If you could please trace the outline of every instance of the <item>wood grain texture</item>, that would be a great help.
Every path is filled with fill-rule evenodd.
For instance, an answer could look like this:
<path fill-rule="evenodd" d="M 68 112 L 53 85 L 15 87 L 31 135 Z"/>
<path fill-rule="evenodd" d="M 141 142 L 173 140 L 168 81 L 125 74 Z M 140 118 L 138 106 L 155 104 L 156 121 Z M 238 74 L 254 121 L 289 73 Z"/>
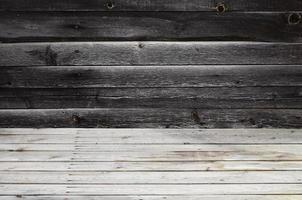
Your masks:
<path fill-rule="evenodd" d="M 180 108 L 200 108 L 207 109 L 211 108 L 228 109 L 238 109 L 281 108 L 285 109 L 294 108 L 298 109 L 302 107 L 302 87 L 256 87 L 234 88 L 225 87 L 221 88 L 132 88 L 107 88 L 59 89 L 1 89 L 0 98 L 0 109 L 52 109 L 75 108 Z"/>
<path fill-rule="evenodd" d="M 7 195 L 9 196 L 17 194 L 24 195 L 32 195 L 36 194 L 45 195 L 66 195 L 66 193 L 71 196 L 76 195 L 98 195 L 102 196 L 119 195 L 141 195 L 141 194 L 154 196 L 154 194 L 161 195 L 209 195 L 220 194 L 233 195 L 266 194 L 301 195 L 302 184 L 236 184 L 214 185 L 213 184 L 199 185 L 187 185 L 183 184 L 175 185 L 135 185 L 73 185 L 67 185 L 29 184 L 1 184 L 0 186 L 3 195 Z"/>
<path fill-rule="evenodd" d="M 200 146 L 172 145 L 164 145 L 164 147 L 160 147 L 160 145 L 156 145 L 152 146 L 146 145 L 143 147 L 140 146 L 122 147 L 116 145 L 111 150 L 109 147 L 103 151 L 99 150 L 83 151 L 80 148 L 75 151 L 29 151 L 23 150 L 15 151 L 0 151 L 0 161 L 3 162 L 15 161 L 24 162 L 51 162 L 55 161 L 68 162 L 72 161 L 75 162 L 96 162 L 94 161 L 103 162 L 163 162 L 168 161 L 172 162 L 217 161 L 294 161 L 302 159 L 301 151 L 302 147 L 301 145 L 269 145 L 265 146 L 257 145 L 245 145 L 240 146 L 236 145 L 226 146 L 222 145 L 218 146 L 206 146 L 208 145 Z"/>
<path fill-rule="evenodd" d="M 66 127 L 121 128 L 212 128 L 253 128 L 257 127 L 293 128 L 301 128 L 302 109 L 229 109 L 225 110 L 221 109 L 217 110 L 213 109 L 139 109 L 107 109 L 37 109 L 25 110 L 21 109 L 7 110 L 0 110 L 0 127 Z"/>
<path fill-rule="evenodd" d="M 157 65 L 192 65 L 215 64 L 237 64 L 235 65 L 244 64 L 274 64 L 295 65 L 302 64 L 301 54 L 302 50 L 302 45 L 299 43 L 268 43 L 246 42 L 77 42 L 75 43 L 31 43 L 9 44 L 0 44 L 0 66 L 39 66 L 48 65 L 52 66 L 57 65 L 99 65 Z"/>
<path fill-rule="evenodd" d="M 229 200 L 255 200 L 263 197 L 266 200 L 298 200 L 301 196 L 301 165 L 302 147 L 300 129 L 153 129 L 24 129 L 0 129 L 0 184 L 1 198 L 13 199 L 17 198 L 33 200 L 42 199 L 51 199 L 62 200 L 62 198 L 75 200 L 84 199 L 95 199 L 118 200 L 126 199 L 133 200 L 143 199 L 147 200 L 180 199 L 187 199 L 194 200 L 201 199 L 222 200 L 222 198 Z"/>
<path fill-rule="evenodd" d="M 37 171 L 42 172 L 48 172 L 52 171 L 63 172 L 112 172 L 110 171 L 118 172 L 129 171 L 134 172 L 141 171 L 139 172 L 172 171 L 180 171 L 184 172 L 191 171 L 275 171 L 302 171 L 302 161 L 206 161 L 168 162 L 170 161 L 162 162 L 86 162 L 88 161 L 80 162 L 61 162 L 57 161 L 47 162 L 25 162 L 11 161 L 9 162 L 0 162 L 0 170 L 7 172 L 10 171 L 14 172 L 19 171 L 24 172 L 33 172 Z"/>
<path fill-rule="evenodd" d="M 177 144 L 181 145 L 198 144 L 265 144 L 302 144 L 301 131 L 297 129 L 222 129 L 224 130 L 216 129 L 141 129 L 88 129 L 78 128 L 74 129 L 70 128 L 46 129 L 18 128 L 1 128 L 0 130 L 1 144 L 67 144 L 74 145 L 74 141 L 81 145 L 73 146 L 82 150 L 86 149 L 101 148 L 105 145 L 117 144 L 121 145 L 136 144 L 150 145 L 155 144 Z"/>
<path fill-rule="evenodd" d="M 139 200 L 137 199 L 144 200 L 183 200 L 184 198 L 190 200 L 246 200 L 257 200 L 260 198 L 263 200 L 301 200 L 302 195 L 200 195 L 191 195 L 181 196 L 183 195 L 164 196 L 160 195 L 156 196 L 148 196 L 144 195 L 134 196 L 133 195 L 127 196 L 93 196 L 68 196 L 68 200 L 81 200 L 84 198 L 87 200 L 99 200 L 100 198 L 103 200 Z M 27 200 L 41 200 L 43 197 L 43 200 L 66 200 L 67 196 L 60 196 L 38 195 L 33 196 L 27 195 L 18 195 L 16 196 L 0 196 L 0 200 L 18 200 L 22 199 Z"/>
<path fill-rule="evenodd" d="M 13 172 L 0 172 L 0 184 L 16 184 L 20 183 L 29 184 L 41 184 L 45 183 L 52 184 L 72 184 L 76 185 L 85 184 L 129 184 L 184 184 L 242 184 L 275 183 L 275 184 L 286 183 L 302 183 L 302 175 L 301 171 L 262 171 L 255 172 L 251 171 L 245 172 L 209 172 L 211 171 L 203 172 L 125 172 L 17 172 Z"/>
<path fill-rule="evenodd" d="M 22 67 L 0 67 L 0 88 L 7 88 L 84 88 L 88 89 L 87 93 L 95 91 L 95 87 L 110 88 L 145 88 L 149 87 L 158 88 L 162 87 L 177 88 L 221 87 L 270 86 L 302 86 L 302 65 L 208 65 L 186 66 L 180 66 L 56 66 L 32 67 L 28 66 Z M 2 97 L 7 91 L 3 90 L 0 94 Z M 16 90 L 20 95 L 22 94 L 21 90 Z M 297 96 L 299 96 L 299 88 L 297 88 Z"/>
<path fill-rule="evenodd" d="M 75 0 L 71 1 L 65 0 L 55 0 L 42 2 L 38 0 L 0 0 L 0 10 L 3 11 L 216 11 L 217 6 L 222 1 L 212 0 L 168 0 L 164 1 L 158 0 L 117 0 L 113 1 L 103 0 L 87 0 L 84 2 L 80 0 Z M 260 0 L 251 0 L 244 2 L 240 0 L 225 0 L 224 3 L 228 11 L 300 11 L 302 8 L 302 3 L 298 0 L 288 0 L 285 4 L 283 0 L 268 0 L 264 1 Z M 109 2 L 113 2 L 113 7 L 110 6 Z"/>
<path fill-rule="evenodd" d="M 46 42 L 53 41 L 79 41 L 130 40 L 189 40 L 222 41 L 226 40 L 243 41 L 271 41 L 302 42 L 301 38 L 302 24 L 289 24 L 288 19 L 289 13 L 249 13 L 241 12 L 217 14 L 210 12 L 109 12 L 5 12 L 0 12 L 0 40 L 3 42 L 25 42 L 29 41 L 33 42 L 42 41 Z"/>

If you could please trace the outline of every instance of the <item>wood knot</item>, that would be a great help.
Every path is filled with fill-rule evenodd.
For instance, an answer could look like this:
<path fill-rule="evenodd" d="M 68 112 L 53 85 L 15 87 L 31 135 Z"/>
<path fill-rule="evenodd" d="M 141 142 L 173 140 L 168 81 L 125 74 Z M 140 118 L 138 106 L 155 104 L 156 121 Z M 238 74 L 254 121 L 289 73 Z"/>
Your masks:
<path fill-rule="evenodd" d="M 77 115 L 72 115 L 72 117 L 71 118 L 73 123 L 75 124 L 79 124 L 80 122 L 80 117 Z"/>
<path fill-rule="evenodd" d="M 288 15 L 288 24 L 291 25 L 295 25 L 300 23 L 301 21 L 301 14 L 297 13 L 292 13 Z"/>
<path fill-rule="evenodd" d="M 143 48 L 144 46 L 145 45 L 141 43 L 137 46 L 140 48 Z"/>
<path fill-rule="evenodd" d="M 116 6 L 115 5 L 113 2 L 110 1 L 106 3 L 106 7 L 111 10 L 112 9 Z"/>
<path fill-rule="evenodd" d="M 218 3 L 216 7 L 216 11 L 219 13 L 224 13 L 226 11 L 226 7 L 224 3 Z"/>
<path fill-rule="evenodd" d="M 193 122 L 200 123 L 201 123 L 201 120 L 197 111 L 192 111 L 191 114 L 191 118 L 195 121 Z"/>

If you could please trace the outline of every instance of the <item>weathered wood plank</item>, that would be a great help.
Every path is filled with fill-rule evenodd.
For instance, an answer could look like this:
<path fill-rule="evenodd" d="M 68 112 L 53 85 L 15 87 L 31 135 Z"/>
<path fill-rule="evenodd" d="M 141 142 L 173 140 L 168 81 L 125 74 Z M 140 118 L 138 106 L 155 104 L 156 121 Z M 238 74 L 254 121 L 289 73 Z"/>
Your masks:
<path fill-rule="evenodd" d="M 191 195 L 232 194 L 236 195 L 243 194 L 281 194 L 285 195 L 296 194 L 301 194 L 302 188 L 302 184 L 222 184 L 214 185 L 216 184 L 196 185 L 66 185 L 30 184 L 0 184 L 0 189 L 3 191 L 1 195 L 33 195 L 37 194 L 44 195 L 50 195 L 54 194 L 59 195 L 107 195 L 155 195 L 153 194 L 162 195 Z"/>
<path fill-rule="evenodd" d="M 1 89 L 0 96 L 0 109 L 22 109 L 26 108 L 35 109 L 50 109 L 73 108 L 146 108 L 219 108 L 223 109 L 238 108 L 248 109 L 249 108 L 302 108 L 302 86 L 297 87 L 249 87 L 241 88 L 237 87 L 231 88 L 229 87 L 215 88 L 103 88 L 49 89 Z"/>
<path fill-rule="evenodd" d="M 218 14 L 211 12 L 0 12 L 0 39 L 2 42 L 51 41 L 87 41 L 96 40 L 100 41 L 107 40 L 179 40 L 213 40 L 268 41 L 276 41 L 301 42 L 302 38 L 300 34 L 302 30 L 302 24 L 290 24 L 295 22 L 287 22 L 290 14 L 286 13 L 254 13 L 239 12 Z M 248 24 L 246 27 L 241 24 Z"/>
<path fill-rule="evenodd" d="M 21 109 L 7 110 L 0 110 L 0 127 L 41 127 L 79 127 L 110 128 L 198 128 L 253 128 L 257 127 L 294 128 L 302 128 L 302 109 L 215 109 L 128 109 L 107 109 L 37 109 L 25 110 Z"/>
<path fill-rule="evenodd" d="M 14 196 L 0 196 L 0 200 L 18 200 L 22 199 L 27 200 L 66 200 L 67 197 L 70 200 L 80 200 L 84 199 L 89 200 L 99 200 L 100 198 L 103 200 L 135 200 L 139 199 L 144 200 L 183 200 L 184 198 L 188 200 L 259 200 L 257 199 L 266 200 L 301 200 L 302 195 L 201 195 L 203 196 L 196 195 L 176 196 L 178 195 L 168 196 L 146 196 L 142 195 L 136 196 L 93 196 L 59 196 L 37 195 L 33 196 L 21 195 Z"/>
<path fill-rule="evenodd" d="M 12 143 L 17 144 L 45 144 L 49 145 L 50 143 L 61 144 L 68 144 L 83 148 L 97 148 L 98 146 L 118 144 L 120 145 L 137 144 L 187 144 L 185 145 L 194 144 L 302 144 L 301 129 L 215 129 L 135 129 L 87 129 L 79 128 L 75 129 L 71 128 L 65 129 L 60 128 L 54 129 L 11 128 L 1 128 L 0 130 L 1 144 L 8 144 Z"/>
<path fill-rule="evenodd" d="M 170 137 L 174 135 L 185 136 L 183 139 L 190 137 L 189 134 L 210 134 L 206 137 L 211 139 L 211 136 L 216 135 L 219 137 L 235 138 L 240 137 L 239 142 L 245 139 L 240 138 L 243 137 L 250 138 L 250 141 L 265 141 L 266 144 L 268 138 L 276 137 L 274 139 L 280 139 L 280 143 L 288 143 L 292 140 L 296 141 L 300 139 L 300 129 L 290 129 L 286 128 L 274 129 L 181 129 L 149 129 L 145 128 L 139 129 L 120 129 L 108 128 L 104 129 L 76 128 L 59 128 L 55 129 L 51 128 L 45 128 L 41 129 L 37 128 L 0 128 L 0 134 L 13 135 L 58 135 L 79 134 L 85 136 L 91 134 L 96 134 L 95 136 L 101 135 L 103 136 L 108 134 L 107 138 L 111 134 L 112 140 L 118 136 L 123 136 L 127 135 L 131 138 L 139 136 L 148 137 L 152 136 L 154 134 L 162 134 L 159 137 L 165 138 L 166 136 Z M 226 134 L 225 136 L 221 136 L 221 134 Z M 112 137 L 113 133 L 115 137 Z M 213 143 L 212 141 L 207 143 Z M 257 136 L 260 137 L 258 140 Z"/>
<path fill-rule="evenodd" d="M 57 65 L 106 65 L 191 65 L 214 64 L 274 64 L 295 65 L 302 64 L 301 54 L 302 50 L 302 45 L 299 43 L 269 43 L 247 42 L 77 42 L 75 43 L 32 43 L 10 44 L 0 44 L 0 66 L 31 66 L 48 65 L 52 66 Z"/>
<path fill-rule="evenodd" d="M 222 160 L 246 160 L 285 161 L 289 160 L 293 161 L 302 159 L 302 145 L 221 145 L 158 145 L 120 146 L 116 145 L 114 146 L 103 146 L 100 148 L 84 150 L 80 149 L 76 149 L 75 151 L 28 151 L 24 150 L 12 151 L 0 151 L 0 161 L 65 161 L 63 162 L 72 161 L 101 161 L 106 162 L 125 161 L 129 162 L 152 161 L 207 161 L 211 160 L 215 161 Z"/>
<path fill-rule="evenodd" d="M 0 80 L 0 88 L 65 88 L 70 90 L 76 88 L 85 88 L 87 95 L 95 91 L 97 87 L 131 88 L 162 87 L 176 88 L 203 87 L 240 87 L 251 86 L 255 87 L 272 86 L 280 86 L 284 87 L 295 86 L 302 86 L 302 65 L 198 65 L 196 66 L 72 66 L 18 67 L 1 67 Z M 16 92 L 10 91 L 12 97 L 16 93 L 27 94 L 21 90 L 16 90 Z M 2 98 L 6 91 L 2 89 L 0 94 Z M 297 88 L 297 96 L 299 96 L 299 88 Z M 71 91 L 72 94 L 76 92 Z"/>
<path fill-rule="evenodd" d="M 245 171 L 237 172 L 230 171 L 228 172 L 216 172 L 211 171 L 203 172 L 139 172 L 19 172 L 13 171 L 15 172 L 0 172 L 0 184 L 17 184 L 21 183 L 26 184 L 90 184 L 246 184 L 269 183 L 302 183 L 302 171 L 273 171 L 243 172 Z"/>
<path fill-rule="evenodd" d="M 250 144 L 244 143 L 244 145 L 234 144 L 221 144 L 217 145 L 197 144 L 176 145 L 172 144 L 140 144 L 126 145 L 98 144 L 89 143 L 84 139 L 83 143 L 75 142 L 75 144 L 57 144 L 49 143 L 51 144 L 43 143 L 25 144 L 21 142 L 21 144 L 11 143 L 7 143 L 6 144 L 7 140 L 0 143 L 0 151 L 7 152 L 54 152 L 58 153 L 62 151 L 63 153 L 70 152 L 74 153 L 89 152 L 95 153 L 96 152 L 139 152 L 144 151 L 151 152 L 152 150 L 155 152 L 167 152 L 171 151 L 176 152 L 198 152 L 202 151 L 209 152 L 211 151 L 216 152 L 224 150 L 230 152 L 230 151 L 234 152 L 243 151 L 243 152 L 254 151 L 254 150 L 263 152 L 267 151 L 271 153 L 271 155 L 278 153 L 282 153 L 286 152 L 290 155 L 295 155 L 300 156 L 300 153 L 294 151 L 300 151 L 301 145 L 295 144 L 287 145 L 289 144 L 267 144 L 263 145 L 257 144 Z M 98 137 L 95 142 L 97 143 L 101 140 Z M 62 138 L 63 141 L 66 138 Z"/>
<path fill-rule="evenodd" d="M 24 171 L 33 172 L 37 171 L 46 172 L 52 171 L 69 172 L 90 172 L 123 171 L 168 171 L 184 171 L 182 172 L 191 171 L 275 171 L 302 171 L 302 161 L 205 161 L 183 162 L 171 162 L 167 161 L 165 162 L 86 162 L 54 162 L 22 162 L 14 161 L 12 162 L 1 162 L 0 169 L 2 171 Z"/>
<path fill-rule="evenodd" d="M 87 0 L 84 2 L 80 0 L 67 1 L 65 0 L 55 0 L 43 2 L 36 0 L 0 0 L 0 10 L 3 11 L 217 11 L 217 5 L 220 5 L 221 1 L 213 0 L 168 0 L 164 1 L 158 0 L 117 0 L 113 1 L 103 0 Z M 269 0 L 265 1 L 259 0 L 251 0 L 244 2 L 237 0 L 226 0 L 223 1 L 227 11 L 300 11 L 302 8 L 302 3 L 298 0 L 290 0 L 285 2 L 282 0 Z"/>

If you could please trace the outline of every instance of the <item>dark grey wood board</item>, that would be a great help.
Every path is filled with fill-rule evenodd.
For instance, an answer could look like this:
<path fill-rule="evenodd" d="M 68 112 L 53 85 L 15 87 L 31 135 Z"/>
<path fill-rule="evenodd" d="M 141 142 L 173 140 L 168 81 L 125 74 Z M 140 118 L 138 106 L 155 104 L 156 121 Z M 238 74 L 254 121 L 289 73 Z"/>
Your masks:
<path fill-rule="evenodd" d="M 0 110 L 0 127 L 35 127 L 39 128 L 46 127 L 70 127 L 113 128 L 214 128 L 273 128 L 301 128 L 302 124 L 302 109 L 228 109 L 224 110 L 220 109 L 165 109 L 161 108 L 157 109 L 129 109 L 125 108 L 121 109 L 111 109 L 49 109 L 24 109 Z"/>
<path fill-rule="evenodd" d="M 240 88 L 220 87 L 218 88 L 103 88 L 49 89 L 24 89 L 22 88 L 0 89 L 0 109 L 27 109 L 78 108 L 211 108 L 230 109 L 239 108 L 243 109 L 256 108 L 293 108 L 302 109 L 302 87 L 246 87 Z"/>
<path fill-rule="evenodd" d="M 223 65 L 234 64 L 238 65 L 243 64 L 256 64 L 261 65 L 280 64 L 289 65 L 302 64 L 302 59 L 301 55 L 302 49 L 302 43 L 273 43 L 251 42 L 62 42 L 60 43 L 29 43 L 7 44 L 0 44 L 0 66 L 26 66 L 61 65 L 155 65 L 186 65 L 219 64 Z"/>
<path fill-rule="evenodd" d="M 0 10 L 5 11 L 80 11 L 78 10 L 85 11 L 216 11 L 216 7 L 223 2 L 228 12 L 229 11 L 285 11 L 283 10 L 292 11 L 298 11 L 302 10 L 302 2 L 299 0 L 250 0 L 246 1 L 238 0 L 226 0 L 222 1 L 216 0 L 164 0 L 166 1 L 158 0 L 87 0 L 53 0 L 49 1 L 33 0 L 0 0 Z"/>
<path fill-rule="evenodd" d="M 268 86 L 302 86 L 302 65 L 202 65 L 194 66 L 190 65 L 184 66 L 177 66 L 48 66 L 0 67 L 0 88 L 74 88 L 107 87 L 131 87 L 135 88 L 146 87 L 223 87 Z"/>
<path fill-rule="evenodd" d="M 270 41 L 301 42 L 302 23 L 292 24 L 288 22 L 290 13 L 286 12 L 279 12 L 273 13 L 263 12 L 259 13 L 233 12 L 219 14 L 211 12 L 0 12 L 0 41 L 5 42 L 62 41 L 79 41 L 130 40 L 188 40 L 221 41 L 225 40 L 246 41 Z"/>

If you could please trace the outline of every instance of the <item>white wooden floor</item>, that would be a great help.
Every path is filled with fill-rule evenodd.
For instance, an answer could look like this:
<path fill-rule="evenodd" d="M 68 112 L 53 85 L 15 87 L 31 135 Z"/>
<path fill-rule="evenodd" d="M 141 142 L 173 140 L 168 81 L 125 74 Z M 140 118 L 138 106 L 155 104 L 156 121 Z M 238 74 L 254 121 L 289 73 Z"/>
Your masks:
<path fill-rule="evenodd" d="M 302 200 L 302 130 L 284 129 L 259 129 L 197 130 L 143 129 L 0 129 L 0 200 L 15 200 L 19 199 L 36 200 L 40 199 L 67 200 L 93 200 L 97 199 L 110 200 L 236 200 Z"/>

